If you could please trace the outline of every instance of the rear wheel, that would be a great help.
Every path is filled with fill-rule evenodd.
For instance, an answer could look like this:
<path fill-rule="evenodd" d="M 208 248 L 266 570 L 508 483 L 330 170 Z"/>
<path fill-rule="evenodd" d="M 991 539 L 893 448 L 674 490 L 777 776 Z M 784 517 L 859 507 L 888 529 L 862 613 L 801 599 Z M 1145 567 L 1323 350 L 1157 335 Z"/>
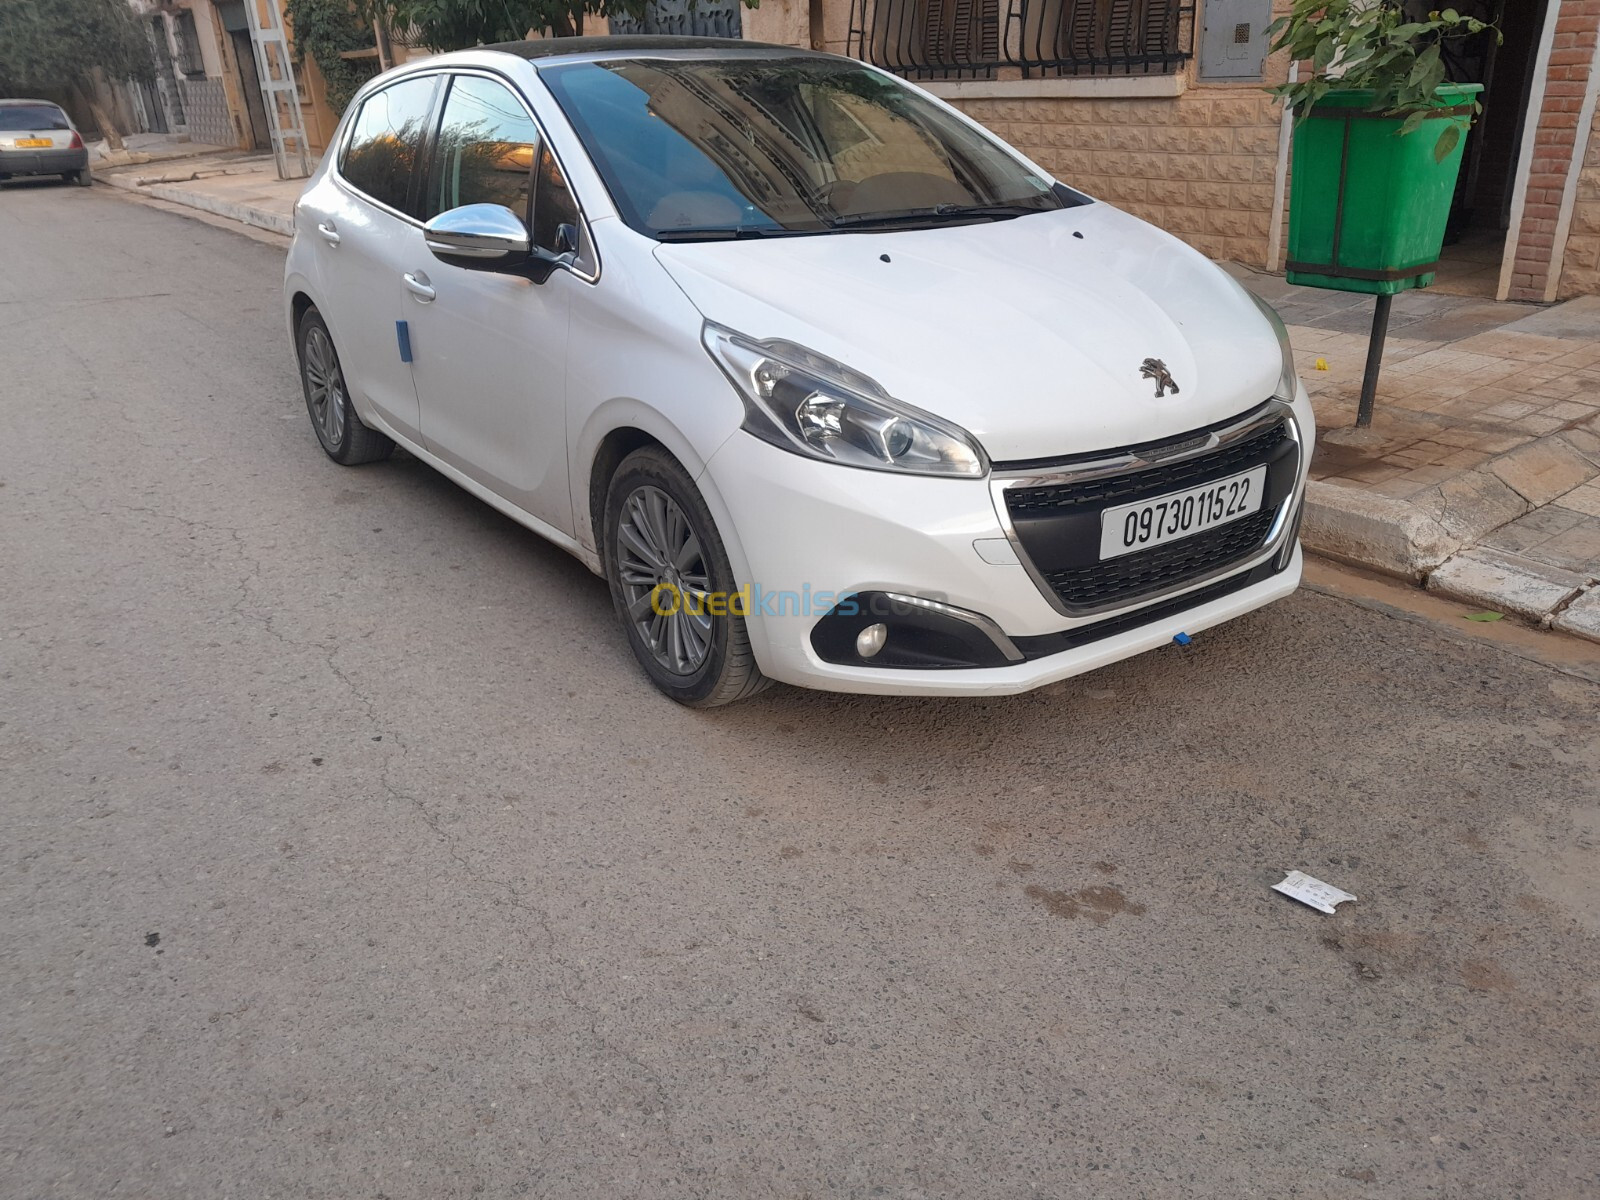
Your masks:
<path fill-rule="evenodd" d="M 340 360 L 327 328 L 315 307 L 307 309 L 300 320 L 297 341 L 301 378 L 309 416 L 320 443 L 330 458 L 344 465 L 354 465 L 385 459 L 392 454 L 395 445 L 390 438 L 364 425 L 351 404 Z"/>
<path fill-rule="evenodd" d="M 660 691 L 690 707 L 715 707 L 756 694 L 770 684 L 757 667 L 736 595 L 736 581 L 711 515 L 692 480 L 677 461 L 657 446 L 631 453 L 619 466 L 608 488 L 604 520 L 603 555 L 614 604 L 636 658 Z"/>
<path fill-rule="evenodd" d="M 74 180 L 81 186 L 86 187 L 92 186 L 93 180 L 91 170 L 86 165 L 86 167 L 68 176 L 69 181 Z"/>

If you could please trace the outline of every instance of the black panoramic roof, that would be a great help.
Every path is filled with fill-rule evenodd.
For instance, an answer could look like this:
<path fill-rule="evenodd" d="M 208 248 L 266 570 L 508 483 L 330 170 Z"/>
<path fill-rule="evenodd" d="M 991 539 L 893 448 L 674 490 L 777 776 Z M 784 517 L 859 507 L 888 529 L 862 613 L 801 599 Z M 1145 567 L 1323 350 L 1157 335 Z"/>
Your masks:
<path fill-rule="evenodd" d="M 641 53 L 692 50 L 765 50 L 791 54 L 812 54 L 817 53 L 790 46 L 727 38 L 657 35 L 613 35 L 554 38 L 505 42 L 477 47 L 482 50 L 506 53 L 530 59 L 569 55 L 585 55 L 603 53 Z"/>

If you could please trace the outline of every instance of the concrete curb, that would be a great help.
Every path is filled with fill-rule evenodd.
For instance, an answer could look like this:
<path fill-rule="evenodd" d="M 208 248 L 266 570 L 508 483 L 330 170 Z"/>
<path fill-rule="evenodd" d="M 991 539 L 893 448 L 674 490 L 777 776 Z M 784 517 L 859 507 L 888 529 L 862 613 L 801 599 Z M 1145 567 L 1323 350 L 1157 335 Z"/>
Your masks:
<path fill-rule="evenodd" d="M 1309 552 L 1422 584 L 1438 594 L 1600 641 L 1600 581 L 1515 555 L 1474 546 L 1485 536 L 1600 475 L 1600 457 L 1588 434 L 1578 430 L 1543 437 L 1405 500 L 1362 489 L 1315 481 L 1309 483 L 1301 537 Z"/>
<path fill-rule="evenodd" d="M 292 216 L 237 201 L 219 199 L 194 192 L 177 183 L 144 182 L 135 175 L 108 175 L 100 177 L 100 181 L 129 192 L 153 197 L 200 210 L 250 226 L 291 237 L 294 232 Z"/>

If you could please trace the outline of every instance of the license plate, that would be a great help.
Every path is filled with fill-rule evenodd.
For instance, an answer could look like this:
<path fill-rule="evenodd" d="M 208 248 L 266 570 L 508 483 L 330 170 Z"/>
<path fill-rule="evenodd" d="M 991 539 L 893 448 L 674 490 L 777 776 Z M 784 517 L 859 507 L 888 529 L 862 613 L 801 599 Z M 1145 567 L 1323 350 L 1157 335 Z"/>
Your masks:
<path fill-rule="evenodd" d="M 1141 502 L 1109 508 L 1102 513 L 1101 560 L 1110 559 L 1187 537 L 1258 512 L 1261 508 L 1267 468 L 1262 466 L 1227 478 Z"/>
<path fill-rule="evenodd" d="M 28 138 L 24 139 L 17 139 L 14 144 L 18 148 L 48 148 L 52 146 L 52 140 L 45 138 Z"/>

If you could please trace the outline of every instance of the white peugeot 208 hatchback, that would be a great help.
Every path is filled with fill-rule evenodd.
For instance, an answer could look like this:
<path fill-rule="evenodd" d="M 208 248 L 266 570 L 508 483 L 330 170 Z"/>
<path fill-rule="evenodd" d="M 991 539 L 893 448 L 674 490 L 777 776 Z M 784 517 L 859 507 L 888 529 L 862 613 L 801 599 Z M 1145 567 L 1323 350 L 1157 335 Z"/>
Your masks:
<path fill-rule="evenodd" d="M 483 500 L 571 552 L 604 577 L 637 660 L 663 693 L 688 705 L 713 706 L 754 693 L 768 680 L 865 694 L 1017 693 L 1164 644 L 1286 596 L 1301 578 L 1297 530 L 1313 436 L 1312 414 L 1278 317 L 1204 257 L 1169 235 L 1060 183 L 953 108 L 871 65 L 830 55 L 737 41 L 615 37 L 512 43 L 427 59 L 383 74 L 360 90 L 297 207 L 284 297 L 312 424 L 328 456 L 345 465 L 383 459 L 398 443 Z"/>

